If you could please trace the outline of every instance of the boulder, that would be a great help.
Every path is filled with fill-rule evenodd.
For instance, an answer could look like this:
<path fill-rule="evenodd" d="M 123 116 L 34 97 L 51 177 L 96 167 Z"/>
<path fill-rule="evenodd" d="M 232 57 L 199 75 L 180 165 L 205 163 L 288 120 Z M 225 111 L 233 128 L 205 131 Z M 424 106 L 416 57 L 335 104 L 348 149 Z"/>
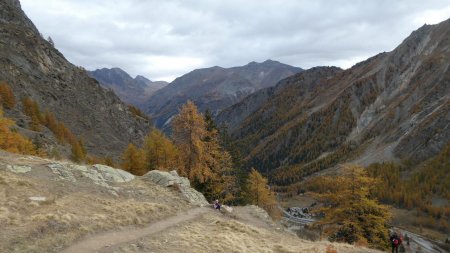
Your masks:
<path fill-rule="evenodd" d="M 7 165 L 6 168 L 10 171 L 14 173 L 26 173 L 31 171 L 31 167 L 26 165 Z"/>
<path fill-rule="evenodd" d="M 182 195 L 192 204 L 202 206 L 208 205 L 207 201 L 203 194 L 197 191 L 191 187 L 188 179 L 184 177 L 179 176 L 175 170 L 170 172 L 155 170 L 153 170 L 142 176 L 142 179 L 155 183 L 164 187 L 177 187 Z"/>
<path fill-rule="evenodd" d="M 93 165 L 93 166 L 98 172 L 102 174 L 103 178 L 107 181 L 111 182 L 115 182 L 119 183 L 128 182 L 134 179 L 136 177 L 135 176 L 123 170 L 117 169 L 104 165 L 98 164 Z"/>
<path fill-rule="evenodd" d="M 47 167 L 51 169 L 52 172 L 57 175 L 60 180 L 64 180 L 74 182 L 76 182 L 78 177 L 82 176 L 91 180 L 96 184 L 102 186 L 110 188 L 112 187 L 107 183 L 121 183 L 128 182 L 134 179 L 134 175 L 122 170 L 113 168 L 108 166 L 104 165 L 97 164 L 92 166 L 86 165 L 81 165 L 66 163 L 54 163 L 48 164 Z"/>
<path fill-rule="evenodd" d="M 56 174 L 59 178 L 61 180 L 66 180 L 74 183 L 77 181 L 74 175 L 68 168 L 66 165 L 59 163 L 52 163 L 47 165 L 47 167 L 51 169 L 52 173 Z"/>
<path fill-rule="evenodd" d="M 174 170 L 170 172 L 164 171 L 154 170 L 149 172 L 143 176 L 144 179 L 149 180 L 159 185 L 166 187 L 172 186 L 176 184 L 180 186 L 190 187 L 190 183 L 188 179 L 184 177 L 180 177 L 175 170 Z"/>

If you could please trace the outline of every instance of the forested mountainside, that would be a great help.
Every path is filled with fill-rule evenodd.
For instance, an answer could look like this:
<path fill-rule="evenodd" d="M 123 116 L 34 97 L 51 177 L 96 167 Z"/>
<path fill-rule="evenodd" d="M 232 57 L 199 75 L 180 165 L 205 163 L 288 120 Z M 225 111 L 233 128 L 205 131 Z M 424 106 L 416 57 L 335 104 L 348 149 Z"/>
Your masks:
<path fill-rule="evenodd" d="M 386 161 L 409 161 L 415 163 L 421 162 L 437 154 L 450 140 L 450 19 L 436 25 L 426 25 L 415 31 L 391 52 L 381 53 L 346 70 L 326 67 L 313 68 L 281 81 L 276 87 L 262 90 L 251 95 L 232 107 L 225 110 L 218 116 L 219 122 L 229 122 L 230 128 L 239 148 L 246 157 L 248 165 L 264 171 L 276 171 L 272 179 L 274 183 L 282 184 L 291 183 L 320 170 L 332 167 L 339 162 L 355 160 L 362 165 Z"/>
<path fill-rule="evenodd" d="M 102 88 L 97 81 L 89 77 L 85 70 L 70 63 L 63 56 L 50 42 L 46 41 L 21 9 L 19 1 L 15 0 L 1 0 L 0 5 L 0 82 L 11 88 L 16 103 L 13 108 L 5 108 L 6 115 L 14 119 L 21 128 L 30 128 L 33 123 L 40 124 L 44 122 L 44 111 L 48 115 L 54 115 L 59 122 L 64 124 L 73 134 L 82 139 L 88 151 L 98 155 L 117 155 L 130 141 L 135 142 L 141 139 L 148 131 L 150 125 L 148 120 L 135 116 L 128 108 L 112 91 Z M 56 139 L 45 126 L 33 128 L 40 131 L 26 131 L 31 137 L 42 145 L 49 147 L 56 143 Z M 25 113 L 25 104 L 40 108 L 41 113 Z M 32 114 L 37 118 L 32 118 Z"/>
<path fill-rule="evenodd" d="M 274 61 L 268 60 L 261 63 L 252 62 L 244 66 L 230 68 L 214 67 L 195 70 L 176 79 L 170 84 L 154 93 L 148 100 L 145 111 L 152 117 L 157 127 L 161 128 L 170 127 L 168 123 L 173 116 L 178 113 L 179 108 L 188 100 L 193 101 L 198 107 L 200 111 L 204 111 L 208 109 L 215 114 L 221 110 L 234 104 L 240 101 L 246 96 L 260 89 L 275 85 L 278 81 L 301 71 L 302 69 L 294 67 Z"/>
<path fill-rule="evenodd" d="M 126 72 L 119 68 L 103 68 L 92 71 L 89 71 L 88 74 L 92 77 L 96 79 L 102 86 L 113 89 L 113 90 L 121 100 L 130 104 L 138 107 L 143 109 L 143 104 L 153 93 L 167 85 L 168 83 L 164 81 L 152 81 L 143 76 L 139 75 L 133 78 Z"/>

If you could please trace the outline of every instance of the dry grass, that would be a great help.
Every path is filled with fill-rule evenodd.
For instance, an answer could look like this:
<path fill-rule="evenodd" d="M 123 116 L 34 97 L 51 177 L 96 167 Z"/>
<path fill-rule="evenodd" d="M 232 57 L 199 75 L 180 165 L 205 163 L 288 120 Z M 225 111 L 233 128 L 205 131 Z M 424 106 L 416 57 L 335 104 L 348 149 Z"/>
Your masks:
<path fill-rule="evenodd" d="M 327 249 L 331 244 L 328 242 L 314 242 L 302 240 L 292 234 L 280 231 L 276 231 L 265 229 L 227 218 L 219 213 L 209 213 L 198 219 L 167 230 L 160 234 L 147 237 L 118 249 L 115 253 L 161 252 L 181 253 L 192 252 L 200 253 L 205 252 L 220 252 L 253 253 L 257 252 L 295 253 L 299 252 L 312 253 L 325 253 Z M 330 247 L 336 248 L 340 253 L 361 252 L 378 252 L 365 249 L 361 250 L 350 245 L 338 244 L 334 244 Z"/>
<path fill-rule="evenodd" d="M 179 210 L 188 206 L 174 191 L 153 185 L 137 180 L 124 184 L 115 184 L 116 194 L 112 194 L 110 189 L 90 183 L 81 178 L 75 183 L 60 180 L 51 173 L 49 169 L 45 167 L 46 160 L 37 161 L 32 163 L 33 171 L 25 174 L 17 174 L 7 171 L 3 163 L 5 158 L 0 156 L 0 252 L 27 252 L 31 253 L 58 252 L 79 238 L 103 231 L 129 226 L 141 226 L 171 215 Z M 29 197 L 45 197 L 44 201 L 31 201 Z M 26 163 L 26 161 L 19 160 L 9 161 L 14 162 Z"/>
<path fill-rule="evenodd" d="M 116 184 L 111 188 L 96 185 L 84 178 L 77 178 L 77 183 L 61 180 L 46 167 L 47 160 L 19 161 L 34 167 L 30 173 L 16 174 L 7 171 L 4 166 L 5 158 L 0 155 L 0 253 L 43 253 L 59 252 L 77 240 L 103 231 L 120 230 L 126 227 L 140 227 L 158 220 L 171 216 L 177 212 L 191 207 L 176 190 L 156 186 L 138 179 L 122 184 Z M 235 208 L 236 213 L 231 216 L 212 211 L 194 220 L 176 225 L 156 234 L 145 237 L 136 242 L 123 245 L 117 252 L 258 252 L 276 252 L 283 253 L 304 252 L 325 253 L 330 242 L 314 242 L 302 240 L 293 234 L 278 230 L 253 208 Z M 342 244 L 333 244 L 339 253 L 362 252 L 377 252 Z M 30 201 L 30 197 L 38 197 L 44 201 Z"/>

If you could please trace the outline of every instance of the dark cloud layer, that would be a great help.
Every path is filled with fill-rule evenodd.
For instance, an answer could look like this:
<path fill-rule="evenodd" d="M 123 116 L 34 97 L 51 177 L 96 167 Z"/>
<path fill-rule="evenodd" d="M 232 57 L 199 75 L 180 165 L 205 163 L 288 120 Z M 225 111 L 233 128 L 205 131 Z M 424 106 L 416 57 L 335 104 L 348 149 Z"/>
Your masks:
<path fill-rule="evenodd" d="M 218 65 L 227 67 L 245 64 L 252 61 L 276 60 L 304 68 L 320 65 L 335 65 L 346 68 L 379 52 L 391 50 L 413 31 L 424 24 L 434 24 L 449 18 L 450 4 L 448 0 L 397 0 L 372 0 L 337 1 L 321 0 L 311 1 L 287 0 L 248 0 L 244 1 L 232 0 L 223 1 L 201 0 L 69 0 L 21 0 L 22 6 L 27 14 L 45 36 L 52 36 L 57 48 L 73 63 L 91 69 L 106 67 L 120 67 L 133 75 L 142 74 L 154 80 L 170 80 L 196 68 Z"/>

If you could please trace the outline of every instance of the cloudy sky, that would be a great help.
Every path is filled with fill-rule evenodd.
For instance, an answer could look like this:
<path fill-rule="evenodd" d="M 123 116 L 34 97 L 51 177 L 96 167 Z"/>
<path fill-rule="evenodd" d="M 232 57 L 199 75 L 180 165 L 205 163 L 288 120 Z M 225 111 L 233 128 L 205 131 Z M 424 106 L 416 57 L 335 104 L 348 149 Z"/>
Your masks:
<path fill-rule="evenodd" d="M 334 65 L 346 68 L 379 52 L 392 50 L 413 31 L 424 24 L 434 24 L 450 18 L 450 2 L 446 0 L 358 0 L 348 1 L 311 0 L 307 1 L 297 0 L 141 0 L 21 0 L 23 9 L 45 37 L 51 36 L 59 50 L 73 63 L 90 70 L 106 67 L 120 67 L 133 76 L 140 74 L 154 80 L 171 80 L 196 68 L 215 66 L 229 67 L 243 65 L 252 61 L 276 60 L 292 65 L 305 68 L 321 65 Z"/>

